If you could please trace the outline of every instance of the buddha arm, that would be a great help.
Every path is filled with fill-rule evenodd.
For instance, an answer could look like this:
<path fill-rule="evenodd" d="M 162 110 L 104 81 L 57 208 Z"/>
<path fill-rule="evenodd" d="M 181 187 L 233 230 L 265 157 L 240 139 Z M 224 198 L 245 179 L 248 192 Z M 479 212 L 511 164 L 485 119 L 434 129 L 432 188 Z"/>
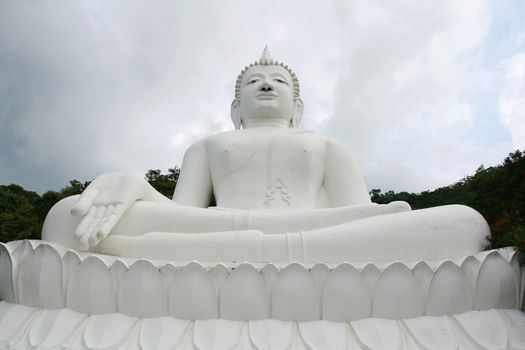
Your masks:
<path fill-rule="evenodd" d="M 77 201 L 71 208 L 70 213 L 80 219 L 75 231 L 74 236 L 80 244 L 81 249 L 85 250 L 90 246 L 96 245 L 109 234 L 115 225 L 132 204 L 139 200 L 163 203 L 167 203 L 171 201 L 158 192 L 143 178 L 139 176 L 117 173 L 107 173 L 98 177 L 86 188 Z"/>
<path fill-rule="evenodd" d="M 199 141 L 191 146 L 185 153 L 178 182 L 172 199 L 178 204 L 196 207 L 206 208 L 210 205 L 212 194 L 212 185 L 207 154 L 206 145 L 203 141 Z"/>
<path fill-rule="evenodd" d="M 367 204 L 371 202 L 368 192 L 363 180 L 362 176 L 354 162 L 348 149 L 343 145 L 335 141 L 329 140 L 326 147 L 324 183 L 324 187 L 329 207 L 336 207 L 360 204 Z"/>

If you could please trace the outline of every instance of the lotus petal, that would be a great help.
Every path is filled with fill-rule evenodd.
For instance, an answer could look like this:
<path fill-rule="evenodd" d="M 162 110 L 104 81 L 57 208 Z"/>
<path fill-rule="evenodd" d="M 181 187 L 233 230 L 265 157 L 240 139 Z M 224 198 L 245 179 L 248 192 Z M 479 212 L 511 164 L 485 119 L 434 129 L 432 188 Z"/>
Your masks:
<path fill-rule="evenodd" d="M 332 350 L 341 349 L 347 349 L 348 341 L 348 324 L 340 322 L 331 322 L 323 320 L 318 321 L 302 322 L 298 323 L 299 333 L 304 343 L 308 344 L 308 349 L 316 350 L 317 349 L 321 350 L 328 349 Z"/>
<path fill-rule="evenodd" d="M 113 282 L 113 278 L 108 266 L 96 256 L 89 256 L 78 265 L 72 272 L 66 291 L 66 306 L 71 309 L 80 312 L 88 314 L 96 314 L 113 313 L 117 311 L 117 307 Z"/>
<path fill-rule="evenodd" d="M 516 249 L 509 263 L 512 267 L 514 270 L 519 291 L 518 294 L 518 308 L 520 304 L 522 306 L 524 287 L 523 289 L 523 284 L 521 266 L 520 261 L 521 253 Z"/>
<path fill-rule="evenodd" d="M 424 301 L 421 289 L 413 273 L 403 264 L 397 262 L 388 266 L 383 272 L 378 281 L 373 299 L 372 310 L 372 316 L 375 317 L 390 319 L 410 318 L 424 315 Z"/>
<path fill-rule="evenodd" d="M 129 269 L 128 265 L 124 262 L 122 260 L 118 259 L 110 266 L 110 271 L 113 278 L 113 282 L 115 293 L 115 300 L 119 299 L 118 298 L 118 294 L 120 285 L 122 278 L 124 275 Z"/>
<path fill-rule="evenodd" d="M 472 256 L 468 256 L 462 263 L 461 268 L 464 272 L 467 280 L 471 288 L 473 297 L 473 303 L 475 294 L 477 280 L 481 264 L 479 260 Z"/>
<path fill-rule="evenodd" d="M 342 322 L 352 320 L 356 320 L 369 317 L 371 312 L 371 302 L 369 289 L 366 283 L 358 271 L 352 266 L 348 264 L 341 264 L 331 272 L 324 285 L 322 300 L 323 319 L 326 320 Z"/>
<path fill-rule="evenodd" d="M 169 315 L 176 318 L 188 320 L 203 319 L 211 319 L 219 317 L 218 308 L 218 304 L 216 287 L 214 282 L 207 271 L 199 264 L 193 262 L 184 267 L 174 280 L 169 293 Z"/>
<path fill-rule="evenodd" d="M 402 344 L 402 338 L 401 331 L 398 325 L 398 321 L 392 320 L 374 318 L 365 319 L 351 322 L 350 324 L 360 344 L 366 349 L 383 350 L 381 349 L 387 350 L 400 349 Z"/>
<path fill-rule="evenodd" d="M 402 320 L 411 336 L 415 339 L 418 345 L 422 348 L 430 350 L 454 350 L 458 349 L 458 343 L 454 329 L 449 318 L 445 316 L 439 317 L 434 317 L 425 316 L 416 318 Z"/>
<path fill-rule="evenodd" d="M 7 248 L 10 251 L 8 252 L 13 252 L 19 245 L 23 243 L 23 241 L 21 240 L 14 240 L 16 241 L 11 241 L 3 243 Z"/>
<path fill-rule="evenodd" d="M 23 334 L 36 312 L 36 309 L 17 304 L 11 304 L 4 302 L 0 302 L 0 344 L 15 341 Z"/>
<path fill-rule="evenodd" d="M 293 322 L 288 322 L 271 319 L 265 320 L 249 321 L 248 325 L 248 329 L 251 341 L 255 345 L 257 349 L 262 350 L 270 349 L 274 350 L 287 349 L 291 346 L 293 339 Z"/>
<path fill-rule="evenodd" d="M 324 284 L 324 283 L 330 272 L 330 269 L 323 263 L 316 263 L 310 270 L 310 274 L 313 280 L 314 280 L 319 291 L 322 291 Z"/>
<path fill-rule="evenodd" d="M 54 248 L 46 244 L 42 244 L 36 248 L 33 254 L 28 254 L 21 263 L 19 268 L 17 288 L 19 293 L 18 302 L 25 305 L 40 308 L 54 309 L 63 308 L 65 304 L 63 285 L 63 279 L 62 259 Z"/>
<path fill-rule="evenodd" d="M 40 346 L 46 348 L 58 348 L 62 346 L 65 340 L 73 334 L 86 318 L 86 315 L 78 313 L 72 310 L 66 309 L 62 309 L 58 310 L 41 310 L 31 324 L 31 328 L 29 332 L 29 344 L 35 347 Z"/>
<path fill-rule="evenodd" d="M 272 318 L 287 321 L 307 321 L 320 319 L 321 311 L 320 294 L 314 281 L 306 269 L 298 263 L 292 263 L 283 270 L 274 284 L 272 291 Z"/>
<path fill-rule="evenodd" d="M 72 271 L 77 268 L 78 265 L 80 265 L 82 259 L 80 257 L 77 252 L 71 250 L 66 252 L 62 259 L 63 267 L 63 280 L 64 290 L 67 290 L 67 285 L 72 274 Z"/>
<path fill-rule="evenodd" d="M 439 316 L 449 314 L 457 314 L 472 310 L 472 291 L 464 273 L 457 265 L 450 261 L 445 261 L 434 273 L 429 289 L 426 310 L 427 315 L 432 315 Z"/>
<path fill-rule="evenodd" d="M 507 262 L 511 261 L 512 257 L 519 251 L 514 247 L 504 247 L 492 251 L 497 251 Z"/>
<path fill-rule="evenodd" d="M 273 285 L 277 279 L 279 275 L 279 270 L 275 265 L 271 264 L 267 264 L 262 268 L 261 273 L 265 280 L 266 289 L 270 295 Z"/>
<path fill-rule="evenodd" d="M 217 264 L 211 269 L 210 273 L 216 285 L 217 290 L 220 294 L 222 288 L 230 273 L 230 271 L 222 264 Z"/>
<path fill-rule="evenodd" d="M 412 271 L 417 280 L 422 292 L 425 299 L 426 300 L 428 296 L 428 290 L 433 273 L 433 272 L 429 265 L 423 261 L 419 261 L 412 269 Z"/>
<path fill-rule="evenodd" d="M 13 279 L 15 298 L 18 304 L 20 303 L 19 299 L 18 290 L 18 283 L 19 267 L 22 262 L 29 254 L 33 254 L 34 250 L 30 242 L 25 240 L 19 244 L 12 250 L 9 251 L 11 252 L 12 268 Z"/>
<path fill-rule="evenodd" d="M 475 308 L 481 310 L 485 310 L 498 307 L 511 309 L 517 307 L 519 292 L 519 288 L 513 268 L 498 252 L 494 251 L 486 256 L 480 268 L 477 281 L 475 293 Z"/>
<path fill-rule="evenodd" d="M 143 319 L 140 331 L 140 339 L 139 337 L 140 348 L 144 350 L 166 350 L 174 348 L 177 348 L 184 335 L 187 331 L 191 322 L 168 317 L 162 317 L 158 318 Z"/>
<path fill-rule="evenodd" d="M 225 350 L 233 348 L 239 343 L 242 329 L 245 324 L 244 322 L 232 321 L 221 319 L 216 319 L 212 320 L 201 320 L 195 321 L 193 332 L 193 343 L 197 349 L 205 350 L 212 349 L 216 350 L 225 349 Z"/>
<path fill-rule="evenodd" d="M 376 287 L 377 281 L 378 281 L 381 274 L 381 272 L 377 266 L 375 264 L 369 263 L 361 270 L 361 275 L 366 283 L 368 287 L 371 294 L 373 295 L 374 292 Z"/>
<path fill-rule="evenodd" d="M 243 322 L 243 327 L 242 325 L 241 331 L 240 338 L 234 349 L 240 350 L 251 349 L 255 349 L 253 344 L 250 339 L 249 334 L 248 328 L 248 324 L 247 322 Z"/>
<path fill-rule="evenodd" d="M 362 350 L 363 348 L 360 344 L 355 333 L 353 329 L 348 325 L 348 343 L 347 345 L 349 350 Z"/>
<path fill-rule="evenodd" d="M 501 319 L 495 310 L 490 310 L 486 311 L 472 311 L 457 315 L 453 315 L 454 319 L 458 322 L 461 328 L 468 336 L 471 342 L 484 349 L 506 349 L 508 344 L 508 338 L 506 329 Z"/>
<path fill-rule="evenodd" d="M 15 293 L 13 279 L 13 264 L 10 252 L 4 243 L 0 243 L 0 300 L 2 300 L 11 303 L 16 303 Z"/>
<path fill-rule="evenodd" d="M 115 348 L 123 344 L 130 336 L 138 323 L 138 319 L 136 317 L 132 317 L 119 313 L 113 313 L 115 314 L 93 315 L 91 316 L 86 325 L 83 336 L 85 345 L 89 349 L 102 349 Z"/>
<path fill-rule="evenodd" d="M 498 310 L 500 316 L 505 322 L 507 327 L 509 338 L 509 346 L 514 349 L 525 349 L 525 315 L 522 311 L 516 310 L 512 310 L 508 309 L 506 310 Z"/>
<path fill-rule="evenodd" d="M 19 264 L 20 263 L 24 260 L 26 256 L 33 253 L 34 252 L 33 245 L 27 240 L 25 240 L 15 248 L 12 253 L 13 261 L 15 261 Z"/>
<path fill-rule="evenodd" d="M 150 262 L 146 260 L 137 260 L 123 276 L 119 288 L 118 307 L 118 311 L 131 316 L 146 317 L 156 317 L 167 316 L 168 312 L 167 301 L 167 294 L 165 281 L 159 270 Z"/>
<path fill-rule="evenodd" d="M 264 279 L 258 271 L 250 264 L 242 264 L 233 270 L 229 277 L 224 284 L 220 298 L 220 317 L 232 320 L 255 320 L 269 318 L 270 314 L 270 300 L 266 290 Z"/>

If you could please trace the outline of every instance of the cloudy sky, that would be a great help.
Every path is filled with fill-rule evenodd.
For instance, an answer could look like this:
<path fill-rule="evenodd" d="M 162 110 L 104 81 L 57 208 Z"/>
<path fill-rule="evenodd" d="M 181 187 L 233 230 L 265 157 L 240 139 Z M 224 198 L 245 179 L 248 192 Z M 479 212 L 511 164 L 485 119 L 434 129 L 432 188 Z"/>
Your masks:
<path fill-rule="evenodd" d="M 300 78 L 305 111 L 301 127 L 331 136 L 350 147 L 365 176 L 368 187 L 419 192 L 454 183 L 466 175 L 473 174 L 478 166 L 499 164 L 510 151 L 525 148 L 525 2 L 521 0 L 497 1 L 415 0 L 265 1 L 104 1 L 20 1 L 0 0 L 0 184 L 16 183 L 40 193 L 65 187 L 70 179 L 89 180 L 106 171 L 117 171 L 143 174 L 149 169 L 164 170 L 180 164 L 185 148 L 199 138 L 233 128 L 228 115 L 236 77 L 243 66 L 259 58 L 264 45 L 268 44 L 274 58 L 288 63 Z"/>

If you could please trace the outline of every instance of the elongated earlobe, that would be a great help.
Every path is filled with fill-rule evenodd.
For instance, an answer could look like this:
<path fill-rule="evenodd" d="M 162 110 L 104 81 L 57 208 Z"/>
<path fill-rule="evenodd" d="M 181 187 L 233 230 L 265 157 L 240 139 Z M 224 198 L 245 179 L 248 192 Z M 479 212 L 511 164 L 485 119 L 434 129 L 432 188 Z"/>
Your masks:
<path fill-rule="evenodd" d="M 295 103 L 294 109 L 291 121 L 290 122 L 290 127 L 294 128 L 298 127 L 299 124 L 302 118 L 302 117 L 304 110 L 304 105 L 301 99 L 297 99 Z"/>
<path fill-rule="evenodd" d="M 235 129 L 241 129 L 242 125 L 242 122 L 240 112 L 240 104 L 238 99 L 236 99 L 232 102 L 231 107 L 231 118 L 233 123 L 235 127 Z"/>

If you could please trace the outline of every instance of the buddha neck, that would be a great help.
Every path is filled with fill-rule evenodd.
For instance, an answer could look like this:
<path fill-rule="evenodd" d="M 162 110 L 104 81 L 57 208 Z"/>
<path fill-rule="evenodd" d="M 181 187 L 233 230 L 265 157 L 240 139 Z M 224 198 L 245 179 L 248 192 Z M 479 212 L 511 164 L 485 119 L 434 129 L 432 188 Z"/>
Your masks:
<path fill-rule="evenodd" d="M 250 118 L 242 123 L 244 129 L 264 127 L 283 128 L 288 128 L 290 125 L 290 121 L 282 118 Z"/>

